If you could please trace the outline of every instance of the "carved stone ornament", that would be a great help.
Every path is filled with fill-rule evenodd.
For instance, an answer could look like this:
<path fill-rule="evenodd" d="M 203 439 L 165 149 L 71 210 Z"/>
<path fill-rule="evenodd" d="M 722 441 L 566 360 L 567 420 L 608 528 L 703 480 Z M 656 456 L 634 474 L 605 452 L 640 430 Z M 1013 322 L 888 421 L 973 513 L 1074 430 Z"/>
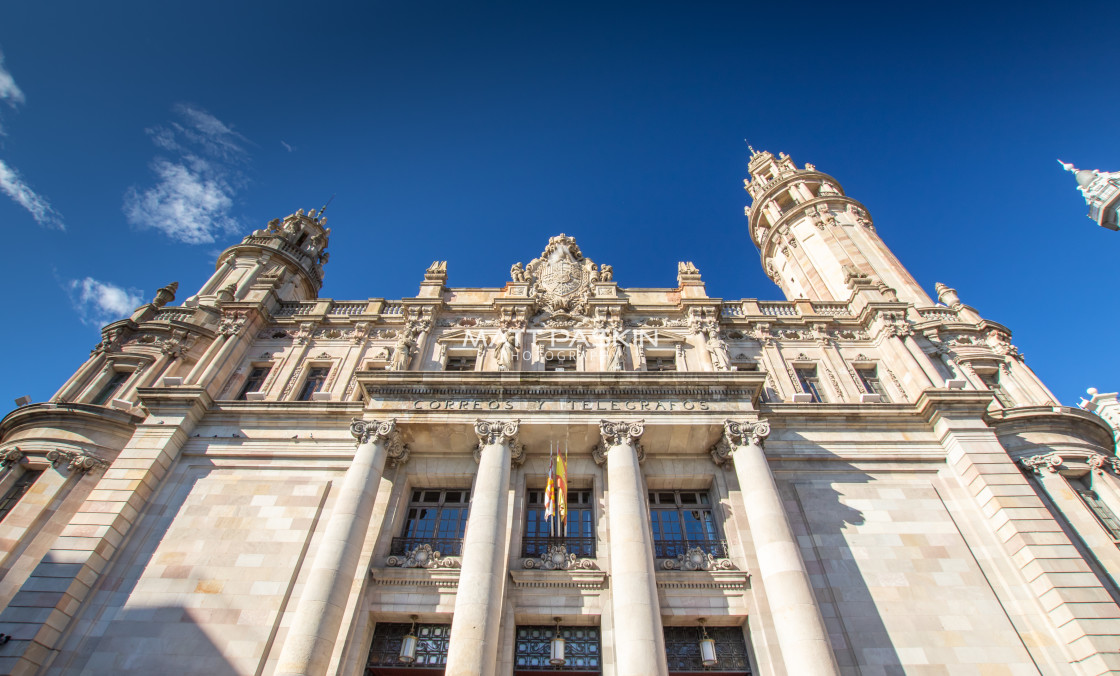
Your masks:
<path fill-rule="evenodd" d="M 589 559 L 581 559 L 573 553 L 569 553 L 565 544 L 548 545 L 545 555 L 539 558 L 527 558 L 523 560 L 523 567 L 527 569 L 560 570 L 587 569 L 594 569 L 594 562 Z"/>
<path fill-rule="evenodd" d="M 474 454 L 476 462 L 480 462 L 483 449 L 488 446 L 503 444 L 509 445 L 511 463 L 515 466 L 520 466 L 526 458 L 524 445 L 517 443 L 517 436 L 519 428 L 519 420 L 505 421 L 489 421 L 480 419 L 475 422 L 475 431 L 480 443 L 475 447 Z"/>
<path fill-rule="evenodd" d="M 448 557 L 443 557 L 440 551 L 435 550 L 428 544 L 422 544 L 415 547 L 403 555 L 390 555 L 386 560 L 386 565 L 391 567 L 420 568 L 430 569 L 435 568 L 457 568 L 461 565 L 459 559 Z"/>
<path fill-rule="evenodd" d="M 243 312 L 238 312 L 224 315 L 220 323 L 218 331 L 220 335 L 232 336 L 238 334 L 247 321 Z"/>
<path fill-rule="evenodd" d="M 692 547 L 685 552 L 672 559 L 665 559 L 662 564 L 665 569 L 670 570 L 696 571 L 729 570 L 735 568 L 730 560 L 725 558 L 717 558 L 709 552 L 699 547 Z"/>
<path fill-rule="evenodd" d="M 644 449 L 637 442 L 644 432 L 644 421 L 635 421 L 631 422 L 600 420 L 601 443 L 592 450 L 592 458 L 599 465 L 605 464 L 607 452 L 613 447 L 628 445 L 634 445 L 639 462 L 644 461 Z"/>
<path fill-rule="evenodd" d="M 539 308 L 552 314 L 581 316 L 585 314 L 586 304 L 591 292 L 591 282 L 601 278 L 601 273 L 595 263 L 589 259 L 584 258 L 574 238 L 561 234 L 550 239 L 549 243 L 539 258 L 533 259 L 525 268 L 523 278 L 516 270 L 511 270 L 511 275 L 515 280 L 519 277 L 532 284 L 532 294 Z"/>
<path fill-rule="evenodd" d="M 20 463 L 24 457 L 24 453 L 17 447 L 13 446 L 2 451 L 0 451 L 0 467 L 7 468 Z"/>
<path fill-rule="evenodd" d="M 1044 468 L 1050 472 L 1057 473 L 1065 467 L 1069 469 L 1066 463 L 1071 462 L 1085 463 L 1089 470 L 1100 472 L 1109 469 L 1115 473 L 1120 474 L 1120 461 L 1114 456 L 1107 456 L 1097 453 L 1071 451 L 1063 455 L 1056 452 L 1042 454 L 1020 459 L 1019 462 L 1028 470 L 1034 473 L 1040 473 Z"/>
<path fill-rule="evenodd" d="M 410 450 L 403 442 L 397 429 L 395 419 L 390 419 L 386 421 L 353 419 L 350 426 L 350 431 L 359 444 L 383 442 L 387 449 L 387 459 L 391 467 L 402 465 L 408 460 Z"/>
<path fill-rule="evenodd" d="M 65 449 L 53 449 L 46 454 L 46 458 L 55 467 L 65 462 L 69 470 L 85 474 L 95 469 L 109 467 L 108 462 L 94 455 L 81 451 L 76 451 Z"/>
<path fill-rule="evenodd" d="M 724 427 L 725 436 L 730 447 L 734 447 L 746 445 L 754 445 L 761 446 L 770 433 L 770 426 L 768 421 L 748 422 L 743 422 L 727 420 Z"/>

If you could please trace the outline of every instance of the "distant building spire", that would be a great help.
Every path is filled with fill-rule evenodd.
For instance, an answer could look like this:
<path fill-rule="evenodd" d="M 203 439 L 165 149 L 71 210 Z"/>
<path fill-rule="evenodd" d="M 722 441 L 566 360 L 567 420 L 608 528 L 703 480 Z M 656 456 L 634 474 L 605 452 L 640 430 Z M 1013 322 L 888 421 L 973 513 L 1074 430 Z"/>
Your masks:
<path fill-rule="evenodd" d="M 1059 159 L 1058 161 L 1065 170 L 1073 173 L 1077 181 L 1079 190 L 1083 195 L 1089 208 L 1088 217 L 1104 227 L 1114 230 L 1120 230 L 1120 172 L 1102 172 L 1095 170 L 1079 170 L 1073 164 L 1064 162 Z"/>

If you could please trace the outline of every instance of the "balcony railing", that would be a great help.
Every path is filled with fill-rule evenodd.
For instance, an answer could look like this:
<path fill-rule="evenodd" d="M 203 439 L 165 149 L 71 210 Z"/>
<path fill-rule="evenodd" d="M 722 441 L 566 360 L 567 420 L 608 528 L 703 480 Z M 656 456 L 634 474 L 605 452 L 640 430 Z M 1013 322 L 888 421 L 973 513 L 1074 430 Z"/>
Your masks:
<path fill-rule="evenodd" d="M 433 551 L 438 551 L 442 557 L 455 556 L 461 556 L 463 538 L 446 538 L 440 539 L 429 537 L 396 537 L 391 540 L 390 555 L 404 556 L 418 546 L 426 544 L 430 546 Z"/>
<path fill-rule="evenodd" d="M 522 557 L 541 558 L 547 554 L 549 546 L 566 545 L 568 553 L 581 558 L 595 558 L 595 537 L 555 537 L 546 536 L 542 537 L 522 537 Z"/>
<path fill-rule="evenodd" d="M 654 542 L 655 559 L 671 559 L 687 553 L 689 549 L 698 547 L 718 559 L 724 559 L 729 558 L 727 541 L 719 539 L 696 539 L 692 540 L 659 540 Z"/>

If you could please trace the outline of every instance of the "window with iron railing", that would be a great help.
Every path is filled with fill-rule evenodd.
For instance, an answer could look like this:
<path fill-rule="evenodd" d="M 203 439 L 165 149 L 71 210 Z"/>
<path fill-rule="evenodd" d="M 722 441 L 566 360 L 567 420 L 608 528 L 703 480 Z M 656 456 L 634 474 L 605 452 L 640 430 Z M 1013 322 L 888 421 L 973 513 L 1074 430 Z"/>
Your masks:
<path fill-rule="evenodd" d="M 568 514 L 563 532 L 558 532 L 559 522 L 555 519 L 550 520 L 545 517 L 544 490 L 529 490 L 525 533 L 522 539 L 522 556 L 539 558 L 547 554 L 549 545 L 565 544 L 568 552 L 582 558 L 594 558 L 596 550 L 595 519 L 590 490 L 568 490 Z"/>
<path fill-rule="evenodd" d="M 651 491 L 649 495 L 651 527 L 656 558 L 673 558 L 686 553 L 691 548 L 698 547 L 718 558 L 728 558 L 726 542 L 720 537 L 708 492 L 694 491 Z"/>
<path fill-rule="evenodd" d="M 416 489 L 412 493 L 401 536 L 392 540 L 390 554 L 401 555 L 420 545 L 427 544 L 444 556 L 457 556 L 461 554 L 463 536 L 465 532 L 469 510 L 470 490 Z"/>

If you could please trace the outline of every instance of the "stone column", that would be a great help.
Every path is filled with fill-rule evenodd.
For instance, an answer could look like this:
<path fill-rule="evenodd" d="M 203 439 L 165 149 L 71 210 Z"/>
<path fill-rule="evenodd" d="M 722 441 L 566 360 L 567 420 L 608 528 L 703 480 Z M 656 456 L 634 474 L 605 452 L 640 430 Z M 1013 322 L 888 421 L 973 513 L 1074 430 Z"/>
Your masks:
<path fill-rule="evenodd" d="M 788 674 L 811 674 L 822 676 L 839 672 L 826 627 L 815 598 L 807 571 L 784 509 L 762 445 L 770 430 L 768 422 L 737 422 L 728 420 L 725 424 L 726 447 L 718 446 L 713 455 L 717 462 L 730 455 L 743 497 L 747 520 L 758 561 L 758 570 L 768 601 L 782 655 Z"/>
<path fill-rule="evenodd" d="M 610 545 L 610 583 L 614 630 L 616 675 L 621 676 L 651 676 L 668 674 L 660 607 L 657 591 L 651 531 L 643 478 L 638 465 L 644 454 L 637 443 L 644 431 L 644 422 L 616 422 L 603 420 L 600 424 L 602 444 L 594 453 L 595 460 L 602 465 L 604 453 L 607 467 L 608 508 Z"/>
<path fill-rule="evenodd" d="M 474 425 L 479 439 L 478 458 L 479 466 L 472 492 L 470 512 L 465 536 L 461 569 L 449 642 L 446 676 L 483 676 L 496 673 L 499 627 L 507 573 L 507 518 L 511 460 L 523 458 L 523 450 L 516 442 L 520 421 L 478 421 Z"/>
<path fill-rule="evenodd" d="M 344 476 L 321 541 L 318 547 L 276 668 L 276 675 L 316 676 L 325 674 L 337 639 L 351 586 L 354 579 L 366 533 L 370 523 L 377 491 L 387 456 L 401 459 L 405 451 L 393 421 L 355 420 L 351 424 L 351 432 L 359 442 L 351 464 Z"/>

